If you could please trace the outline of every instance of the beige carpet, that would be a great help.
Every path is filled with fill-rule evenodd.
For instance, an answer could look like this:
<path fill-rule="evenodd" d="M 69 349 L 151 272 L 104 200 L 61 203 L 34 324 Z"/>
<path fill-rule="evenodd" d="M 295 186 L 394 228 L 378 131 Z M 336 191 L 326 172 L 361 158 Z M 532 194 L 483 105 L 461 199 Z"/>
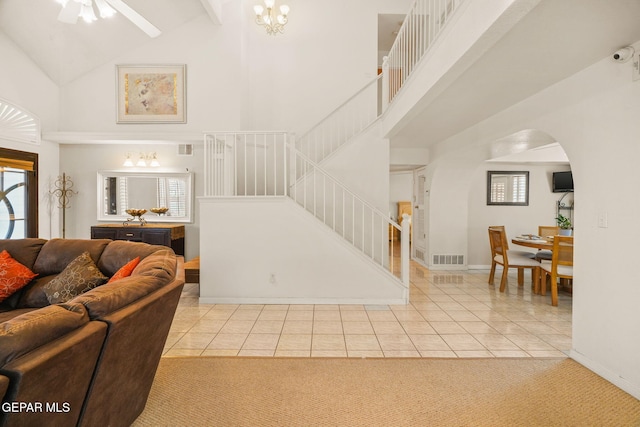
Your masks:
<path fill-rule="evenodd" d="M 176 357 L 162 359 L 145 410 L 133 426 L 429 426 L 640 426 L 640 401 L 634 398 L 570 359 L 367 359 L 273 358 Z"/>

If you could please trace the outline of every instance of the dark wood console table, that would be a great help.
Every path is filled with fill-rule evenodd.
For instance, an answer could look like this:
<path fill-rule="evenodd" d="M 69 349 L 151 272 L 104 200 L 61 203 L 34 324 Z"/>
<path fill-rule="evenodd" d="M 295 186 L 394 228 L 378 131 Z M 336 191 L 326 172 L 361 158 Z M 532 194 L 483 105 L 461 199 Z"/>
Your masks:
<path fill-rule="evenodd" d="M 184 256 L 184 249 L 185 229 L 184 225 L 163 223 L 148 223 L 145 225 L 132 224 L 125 226 L 121 223 L 117 224 L 104 224 L 96 225 L 91 227 L 91 239 L 103 239 L 122 240 L 143 242 L 156 245 L 164 245 L 172 248 L 176 254 Z"/>

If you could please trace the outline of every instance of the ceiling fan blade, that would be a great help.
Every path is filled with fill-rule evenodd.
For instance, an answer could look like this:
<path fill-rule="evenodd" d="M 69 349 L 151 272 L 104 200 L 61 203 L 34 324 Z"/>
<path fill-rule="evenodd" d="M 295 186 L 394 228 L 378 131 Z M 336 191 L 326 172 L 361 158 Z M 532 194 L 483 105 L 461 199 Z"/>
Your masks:
<path fill-rule="evenodd" d="M 68 1 L 65 6 L 63 6 L 58 16 L 58 20 L 64 23 L 71 24 L 75 24 L 78 19 L 81 7 L 81 3 L 73 1 Z"/>
<path fill-rule="evenodd" d="M 143 31 L 150 37 L 154 38 L 160 35 L 161 31 L 147 20 L 144 17 L 134 10 L 121 0 L 106 0 L 106 2 L 137 26 Z"/>

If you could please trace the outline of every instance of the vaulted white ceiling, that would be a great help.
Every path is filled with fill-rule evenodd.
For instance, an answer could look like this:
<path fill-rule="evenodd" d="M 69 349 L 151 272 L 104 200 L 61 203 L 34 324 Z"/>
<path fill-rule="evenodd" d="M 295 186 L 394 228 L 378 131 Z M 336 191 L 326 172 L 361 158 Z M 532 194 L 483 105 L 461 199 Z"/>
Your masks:
<path fill-rule="evenodd" d="M 62 23 L 56 20 L 62 6 L 54 0 L 0 0 L 0 29 L 19 47 L 58 85 L 64 85 L 91 70 L 121 55 L 123 51 L 137 48 L 148 42 L 150 38 L 120 13 L 108 19 L 99 19 L 89 25 L 80 19 L 75 25 Z M 167 32 L 199 16 L 208 14 L 200 0 L 126 0 L 126 3 L 163 32 Z"/>

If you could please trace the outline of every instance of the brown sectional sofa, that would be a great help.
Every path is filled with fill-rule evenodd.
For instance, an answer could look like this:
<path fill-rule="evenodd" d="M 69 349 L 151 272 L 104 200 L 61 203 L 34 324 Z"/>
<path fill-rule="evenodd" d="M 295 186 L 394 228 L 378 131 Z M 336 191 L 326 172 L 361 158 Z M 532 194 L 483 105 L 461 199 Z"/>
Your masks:
<path fill-rule="evenodd" d="M 0 397 L 2 401 L 0 412 L 0 426 L 129 426 L 144 408 L 184 283 L 184 271 L 181 261 L 170 248 L 126 241 L 67 239 L 21 239 L 17 240 L 0 240 L 0 251 L 6 249 L 14 259 L 38 274 L 28 285 L 0 303 Z M 130 260 L 138 256 L 142 259 L 130 276 L 94 288 L 63 303 L 50 304 L 44 290 L 46 284 L 62 272 L 69 263 L 84 252 L 88 252 L 99 269 L 105 276 L 110 277 Z"/>

